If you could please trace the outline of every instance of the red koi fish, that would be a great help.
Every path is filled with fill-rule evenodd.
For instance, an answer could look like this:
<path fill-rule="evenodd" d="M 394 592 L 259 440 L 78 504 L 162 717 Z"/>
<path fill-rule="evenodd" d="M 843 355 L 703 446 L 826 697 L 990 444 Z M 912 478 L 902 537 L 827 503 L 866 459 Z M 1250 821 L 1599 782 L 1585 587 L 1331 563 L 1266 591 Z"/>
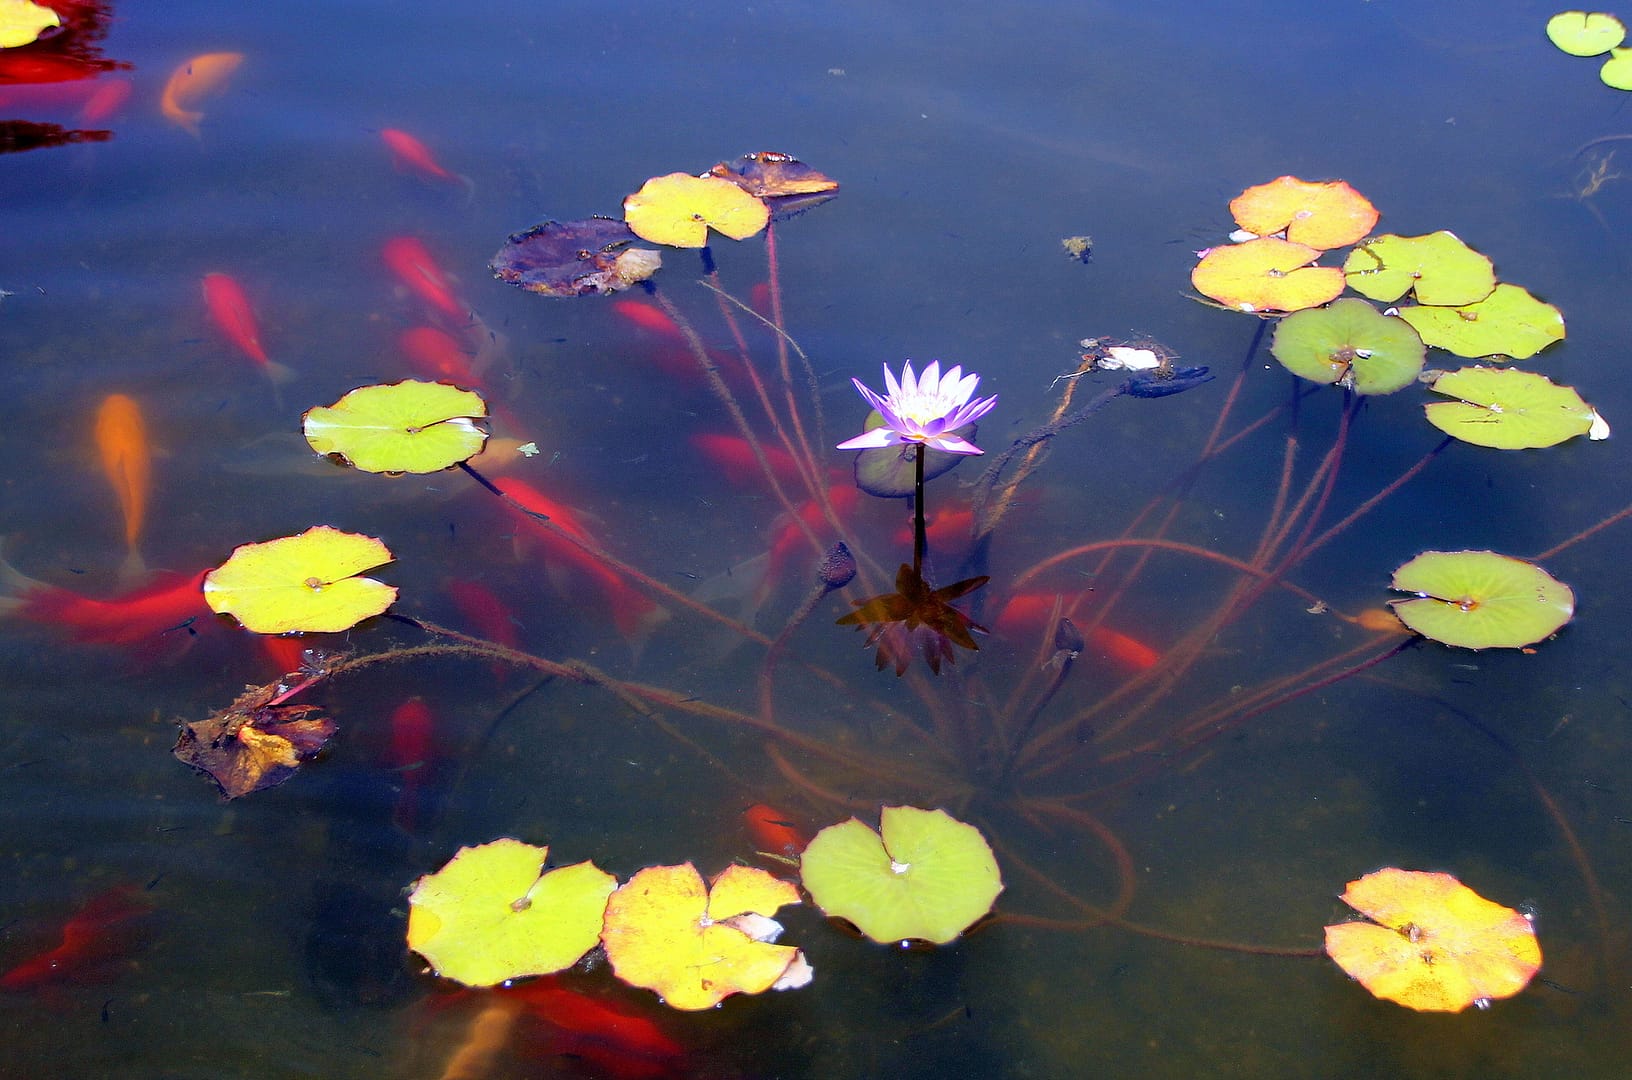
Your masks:
<path fill-rule="evenodd" d="M 148 586 L 109 600 L 92 599 L 75 592 L 28 579 L 7 567 L 3 570 L 12 588 L 12 595 L 0 602 L 0 609 L 32 621 L 62 627 L 75 642 L 128 646 L 154 642 L 164 633 L 192 627 L 194 621 L 214 618 L 202 595 L 203 570 L 191 576 L 163 572 Z"/>
<path fill-rule="evenodd" d="M 427 179 L 461 185 L 469 192 L 473 192 L 474 186 L 468 178 L 450 171 L 438 162 L 432 152 L 420 139 L 400 129 L 389 128 L 380 130 L 380 135 L 390 154 L 394 164 L 399 170 L 413 172 Z"/>
<path fill-rule="evenodd" d="M 130 97 L 133 87 L 130 80 L 121 78 L 99 80 L 94 84 L 95 90 L 84 102 L 78 113 L 79 122 L 89 124 L 103 123 L 116 115 Z"/>
<path fill-rule="evenodd" d="M 642 330 L 677 340 L 684 340 L 684 335 L 678 324 L 662 309 L 652 304 L 632 299 L 619 299 L 611 302 L 612 309 L 621 319 Z"/>
<path fill-rule="evenodd" d="M 764 484 L 764 474 L 747 441 L 740 436 L 714 433 L 702 433 L 691 436 L 690 443 L 728 481 L 737 487 L 762 488 Z M 761 447 L 776 479 L 786 489 L 798 489 L 803 476 L 794 458 L 786 450 L 762 442 Z"/>
<path fill-rule="evenodd" d="M 757 803 L 744 810 L 742 820 L 757 850 L 776 856 L 796 858 L 809 843 L 809 839 L 788 816 L 763 803 Z"/>
<path fill-rule="evenodd" d="M 1105 658 L 1124 671 L 1137 672 L 1155 665 L 1161 658 L 1160 652 L 1133 637 L 1101 625 L 1086 634 L 1086 656 Z M 993 622 L 994 633 L 1016 637 L 1040 633 L 1055 608 L 1056 593 L 1020 593 L 1010 599 Z M 1063 613 L 1068 604 L 1061 607 Z"/>
<path fill-rule="evenodd" d="M 62 925 L 57 933 L 58 944 L 23 961 L 0 975 L 0 988 L 11 991 L 30 991 L 55 984 L 76 981 L 90 981 L 104 976 L 109 965 L 128 956 L 142 945 L 138 922 L 153 909 L 134 885 L 121 885 L 108 890 L 91 899 Z"/>
<path fill-rule="evenodd" d="M 139 405 L 127 395 L 116 393 L 106 397 L 99 408 L 95 428 L 95 439 L 105 474 L 118 499 L 123 515 L 127 556 L 120 575 L 122 580 L 131 583 L 145 574 L 140 546 L 151 483 L 151 450 L 147 439 L 143 417 Z"/>
<path fill-rule="evenodd" d="M 431 710 L 418 696 L 403 701 L 392 713 L 389 720 L 390 743 L 389 752 L 390 766 L 402 776 L 402 786 L 396 801 L 392 819 L 395 827 L 412 836 L 424 821 L 424 793 L 431 788 L 430 775 L 438 763 L 435 747 L 435 724 Z"/>
<path fill-rule="evenodd" d="M 831 528 L 828 524 L 820 502 L 811 500 L 797 508 L 798 521 L 790 520 L 784 515 L 782 525 L 774 535 L 769 554 L 768 584 L 773 585 L 782 580 L 784 574 L 801 554 L 814 566 L 819 556 L 812 550 L 800 521 L 804 522 L 820 538 L 828 535 Z M 828 488 L 828 499 L 841 522 L 853 512 L 859 503 L 860 492 L 853 484 L 839 483 Z"/>
<path fill-rule="evenodd" d="M 680 1070 L 685 1049 L 651 1020 L 631 1009 L 566 987 L 553 977 L 543 977 L 493 992 L 498 996 L 521 1002 L 528 1014 L 544 1023 L 543 1051 L 580 1059 L 596 1068 L 595 1074 L 626 1080 L 647 1080 L 651 1078 L 686 1075 Z"/>
<path fill-rule="evenodd" d="M 182 63 L 172 73 L 161 96 L 161 111 L 165 118 L 197 137 L 201 135 L 199 125 L 205 115 L 194 108 L 203 99 L 220 91 L 244 59 L 243 54 L 235 52 L 218 52 L 198 55 Z"/>
<path fill-rule="evenodd" d="M 967 507 L 947 506 L 931 513 L 926 522 L 926 541 L 931 552 L 939 554 L 948 552 L 965 553 L 970 546 L 973 523 L 973 511 Z M 892 539 L 896 544 L 910 547 L 914 542 L 914 524 L 910 521 L 896 531 Z"/>
<path fill-rule="evenodd" d="M 422 325 L 405 331 L 398 338 L 398 348 L 420 371 L 435 378 L 449 381 L 466 388 L 475 388 L 481 386 L 472 369 L 473 356 L 453 337 L 440 329 Z"/>
<path fill-rule="evenodd" d="M 749 293 L 749 305 L 757 313 L 768 321 L 773 321 L 770 286 L 768 282 L 760 282 L 752 286 Z"/>
<path fill-rule="evenodd" d="M 468 319 L 468 310 L 455 298 L 447 276 L 438 265 L 423 243 L 416 237 L 405 236 L 388 239 L 382 247 L 382 257 L 388 269 L 408 290 L 447 316 L 460 320 Z"/>
<path fill-rule="evenodd" d="M 300 671 L 306 650 L 309 646 L 310 640 L 306 635 L 292 634 L 288 635 L 255 635 L 264 653 L 275 667 L 275 674 L 281 675 L 294 673 Z"/>
<path fill-rule="evenodd" d="M 552 564 L 551 571 L 561 585 L 568 585 L 559 576 L 559 570 L 574 570 L 593 582 L 611 608 L 614 624 L 636 652 L 658 622 L 667 617 L 667 611 L 627 583 L 620 575 L 569 540 L 544 527 L 532 517 L 517 514 L 535 527 L 535 534 L 542 539 L 546 561 Z M 523 480 L 512 477 L 499 477 L 492 482 L 510 499 L 527 510 L 544 516 L 563 533 L 600 547 L 566 507 L 551 500 Z"/>
<path fill-rule="evenodd" d="M 293 378 L 293 372 L 283 365 L 271 360 L 261 342 L 258 323 L 246 293 L 238 281 L 225 273 L 213 272 L 203 275 L 202 290 L 209 317 L 231 343 L 255 363 L 276 386 Z"/>
<path fill-rule="evenodd" d="M 478 582 L 466 580 L 451 580 L 445 587 L 456 608 L 469 626 L 487 640 L 511 649 L 521 649 L 521 644 L 518 625 L 504 604 L 492 589 Z"/>

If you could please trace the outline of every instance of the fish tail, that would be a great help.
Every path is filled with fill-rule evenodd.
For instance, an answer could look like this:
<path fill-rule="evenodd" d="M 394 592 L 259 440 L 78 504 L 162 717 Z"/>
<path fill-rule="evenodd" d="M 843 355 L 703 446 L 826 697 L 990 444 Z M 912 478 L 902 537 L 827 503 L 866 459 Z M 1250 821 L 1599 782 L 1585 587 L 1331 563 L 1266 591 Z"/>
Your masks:
<path fill-rule="evenodd" d="M 276 361 L 267 360 L 263 366 L 267 376 L 276 388 L 292 381 L 298 377 L 298 373 L 288 366 Z"/>
<path fill-rule="evenodd" d="M 44 584 L 23 574 L 8 562 L 5 557 L 5 548 L 9 541 L 10 537 L 0 537 L 0 615 L 8 615 L 17 611 L 26 601 L 28 594 L 47 587 Z"/>
<path fill-rule="evenodd" d="M 148 576 L 149 572 L 139 548 L 131 547 L 121 565 L 118 572 L 118 579 L 122 586 L 135 586 L 141 584 Z"/>
<path fill-rule="evenodd" d="M 462 174 L 451 174 L 453 181 L 460 185 L 464 189 L 465 195 L 465 205 L 468 207 L 473 203 L 475 195 L 475 184 L 471 178 Z"/>

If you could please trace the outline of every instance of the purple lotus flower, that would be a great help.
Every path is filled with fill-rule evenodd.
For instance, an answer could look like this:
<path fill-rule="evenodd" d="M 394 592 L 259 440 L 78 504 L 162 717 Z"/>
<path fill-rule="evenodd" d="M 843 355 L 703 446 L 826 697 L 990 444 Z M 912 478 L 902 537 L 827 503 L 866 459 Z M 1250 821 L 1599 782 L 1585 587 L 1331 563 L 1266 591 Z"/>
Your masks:
<path fill-rule="evenodd" d="M 963 375 L 961 366 L 954 366 L 942 377 L 939 361 L 933 361 L 917 379 L 910 361 L 905 364 L 899 384 L 886 364 L 883 371 L 888 394 L 882 398 L 857 379 L 852 380 L 860 393 L 883 417 L 883 424 L 837 446 L 840 450 L 856 450 L 915 444 L 953 453 L 980 454 L 984 451 L 952 432 L 987 414 L 996 404 L 996 396 L 974 401 L 970 400 L 980 380 L 977 374 Z"/>

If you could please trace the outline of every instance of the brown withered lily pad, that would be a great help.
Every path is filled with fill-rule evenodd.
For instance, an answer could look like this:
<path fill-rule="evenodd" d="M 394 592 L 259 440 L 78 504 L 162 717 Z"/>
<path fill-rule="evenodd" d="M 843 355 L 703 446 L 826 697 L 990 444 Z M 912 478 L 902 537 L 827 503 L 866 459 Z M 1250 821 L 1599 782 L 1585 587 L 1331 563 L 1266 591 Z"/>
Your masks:
<path fill-rule="evenodd" d="M 284 704 L 288 698 L 319 681 L 323 675 L 314 674 L 291 686 L 282 681 L 245 690 L 231 705 L 204 720 L 184 725 L 173 753 L 181 761 L 213 777 L 227 800 L 276 786 L 291 778 L 302 764 L 317 755 L 336 731 L 336 725 L 317 706 Z"/>
<path fill-rule="evenodd" d="M 571 222 L 546 222 L 510 236 L 489 264 L 495 278 L 541 295 L 559 297 L 610 294 L 648 279 L 662 265 L 659 251 L 637 246 L 638 238 L 623 221 L 601 217 Z"/>
<path fill-rule="evenodd" d="M 709 169 L 709 175 L 729 180 L 749 194 L 765 200 L 773 220 L 783 220 L 804 212 L 837 196 L 839 183 L 789 154 L 767 151 L 746 154 L 732 162 L 720 162 Z"/>

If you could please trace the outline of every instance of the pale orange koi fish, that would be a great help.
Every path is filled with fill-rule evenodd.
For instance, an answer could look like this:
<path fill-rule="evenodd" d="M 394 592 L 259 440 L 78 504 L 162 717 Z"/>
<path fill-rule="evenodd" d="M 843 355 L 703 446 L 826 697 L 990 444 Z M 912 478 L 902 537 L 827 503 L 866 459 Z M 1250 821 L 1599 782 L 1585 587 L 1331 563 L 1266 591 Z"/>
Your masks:
<path fill-rule="evenodd" d="M 145 570 L 139 548 L 145 522 L 145 515 L 151 484 L 151 452 L 141 411 L 136 401 L 127 395 L 116 393 L 106 397 L 99 408 L 95 428 L 95 438 L 104 472 L 118 499 L 124 518 L 124 533 L 128 552 L 120 577 L 127 581 L 139 578 Z"/>
<path fill-rule="evenodd" d="M 221 90 L 227 80 L 244 60 L 243 54 L 235 52 L 216 52 L 195 56 L 179 65 L 170 76 L 161 98 L 161 111 L 166 118 L 197 137 L 201 134 L 199 125 L 205 115 L 195 107 L 201 100 Z"/>

